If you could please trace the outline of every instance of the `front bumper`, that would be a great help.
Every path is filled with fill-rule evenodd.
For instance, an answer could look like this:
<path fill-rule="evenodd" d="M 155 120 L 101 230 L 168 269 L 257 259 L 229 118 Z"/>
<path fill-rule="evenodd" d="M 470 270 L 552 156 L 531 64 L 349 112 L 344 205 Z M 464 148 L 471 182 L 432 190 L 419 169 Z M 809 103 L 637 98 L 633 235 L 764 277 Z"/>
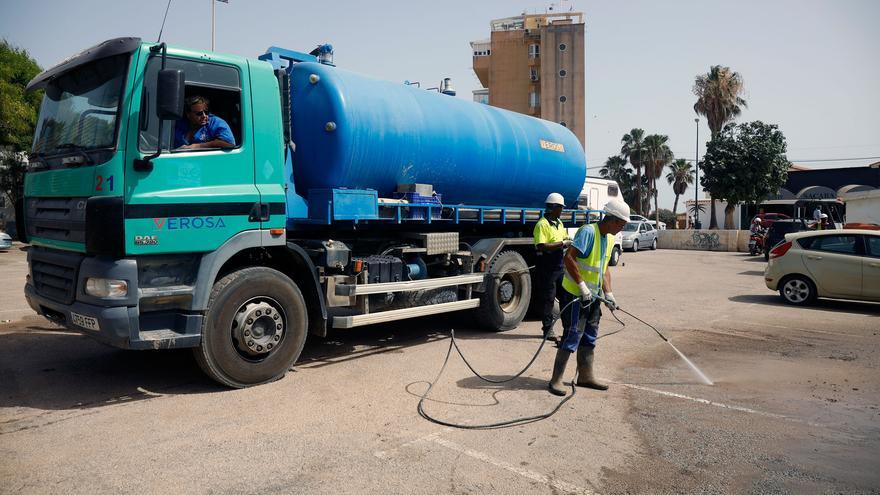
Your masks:
<path fill-rule="evenodd" d="M 141 313 L 139 307 L 138 272 L 136 260 L 99 258 L 32 248 L 27 256 L 31 271 L 25 286 L 25 297 L 30 307 L 39 314 L 56 323 L 80 332 L 108 345 L 124 349 L 148 349 L 192 347 L 200 345 L 203 314 L 191 314 L 178 310 Z M 83 293 L 84 280 L 89 277 L 111 278 L 127 280 L 129 284 L 129 296 L 124 299 L 101 299 Z M 42 265 L 71 267 L 74 273 L 67 282 L 75 285 L 68 295 L 39 288 L 41 275 L 40 270 Z M 80 316 L 94 323 L 95 328 L 91 328 L 75 323 L 83 320 Z"/>
<path fill-rule="evenodd" d="M 625 238 L 621 241 L 621 245 L 623 249 L 629 249 L 633 248 L 634 238 Z"/>

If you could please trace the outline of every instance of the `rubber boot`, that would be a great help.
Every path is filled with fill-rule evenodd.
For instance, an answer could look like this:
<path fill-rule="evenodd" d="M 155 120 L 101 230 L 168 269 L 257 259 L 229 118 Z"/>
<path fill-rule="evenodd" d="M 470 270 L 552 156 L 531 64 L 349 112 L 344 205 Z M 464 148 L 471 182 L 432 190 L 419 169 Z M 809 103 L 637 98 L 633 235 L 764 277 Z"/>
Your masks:
<path fill-rule="evenodd" d="M 560 396 L 565 396 L 567 393 L 563 383 L 563 377 L 568 360 L 571 353 L 561 348 L 557 350 L 551 381 L 550 380 L 548 387 L 550 392 L 555 395 Z"/>
<path fill-rule="evenodd" d="M 579 347 L 577 353 L 578 375 L 576 385 L 582 387 L 590 388 L 598 390 L 608 390 L 608 385 L 596 381 L 593 371 L 594 351 L 593 347 L 586 348 L 584 347 Z"/>

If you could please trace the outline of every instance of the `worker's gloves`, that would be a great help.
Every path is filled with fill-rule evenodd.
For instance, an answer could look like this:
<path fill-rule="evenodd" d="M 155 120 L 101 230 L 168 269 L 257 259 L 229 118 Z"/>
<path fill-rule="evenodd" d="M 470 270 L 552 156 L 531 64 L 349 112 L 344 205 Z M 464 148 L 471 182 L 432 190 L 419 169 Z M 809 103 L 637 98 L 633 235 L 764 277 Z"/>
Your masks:
<path fill-rule="evenodd" d="M 572 241 L 569 239 L 564 239 L 562 242 L 562 246 L 564 249 L 569 247 L 571 245 Z"/>
<path fill-rule="evenodd" d="M 582 302 L 586 303 L 590 303 L 593 299 L 593 295 L 586 283 L 582 280 L 579 284 L 581 294 L 581 298 Z"/>
<path fill-rule="evenodd" d="M 604 297 L 605 301 L 604 302 L 606 306 L 609 310 L 614 311 L 618 309 L 618 305 L 612 293 L 613 292 L 605 292 Z"/>

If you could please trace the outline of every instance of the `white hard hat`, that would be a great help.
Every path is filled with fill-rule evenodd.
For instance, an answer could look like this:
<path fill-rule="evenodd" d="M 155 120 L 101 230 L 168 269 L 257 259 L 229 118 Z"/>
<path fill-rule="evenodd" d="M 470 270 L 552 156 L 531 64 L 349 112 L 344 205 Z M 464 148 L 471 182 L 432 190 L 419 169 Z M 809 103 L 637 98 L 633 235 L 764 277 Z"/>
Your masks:
<path fill-rule="evenodd" d="M 630 220 L 630 207 L 624 202 L 620 200 L 611 200 L 605 205 L 604 210 L 606 214 L 617 218 L 621 220 L 628 221 Z"/>
<path fill-rule="evenodd" d="M 820 217 L 821 218 L 828 218 L 828 215 L 824 213 L 822 213 Z"/>
<path fill-rule="evenodd" d="M 545 200 L 545 204 L 551 204 L 556 205 L 565 206 L 565 202 L 562 195 L 554 192 L 549 194 Z"/>
<path fill-rule="evenodd" d="M 762 223 L 762 222 L 761 218 L 756 217 L 754 220 L 755 223 Z"/>

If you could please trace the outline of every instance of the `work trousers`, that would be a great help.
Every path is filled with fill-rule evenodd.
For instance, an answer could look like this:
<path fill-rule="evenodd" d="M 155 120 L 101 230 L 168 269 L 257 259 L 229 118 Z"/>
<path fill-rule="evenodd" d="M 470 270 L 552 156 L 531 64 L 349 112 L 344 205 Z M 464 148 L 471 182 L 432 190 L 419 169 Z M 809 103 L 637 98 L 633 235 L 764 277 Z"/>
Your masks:
<path fill-rule="evenodd" d="M 538 262 L 536 268 L 537 283 L 536 287 L 539 292 L 539 299 L 542 305 L 542 329 L 545 334 L 551 330 L 555 322 L 553 312 L 554 303 L 558 293 L 561 294 L 566 291 L 561 286 L 564 274 L 564 267 L 555 265 L 547 266 L 542 266 L 542 262 Z"/>
<path fill-rule="evenodd" d="M 599 323 L 601 316 L 601 302 L 595 299 L 587 306 L 583 306 L 579 296 L 575 296 L 563 289 L 560 293 L 560 305 L 562 310 L 561 317 L 564 329 L 560 348 L 572 352 L 576 351 L 578 347 L 593 348 L 597 340 Z"/>

